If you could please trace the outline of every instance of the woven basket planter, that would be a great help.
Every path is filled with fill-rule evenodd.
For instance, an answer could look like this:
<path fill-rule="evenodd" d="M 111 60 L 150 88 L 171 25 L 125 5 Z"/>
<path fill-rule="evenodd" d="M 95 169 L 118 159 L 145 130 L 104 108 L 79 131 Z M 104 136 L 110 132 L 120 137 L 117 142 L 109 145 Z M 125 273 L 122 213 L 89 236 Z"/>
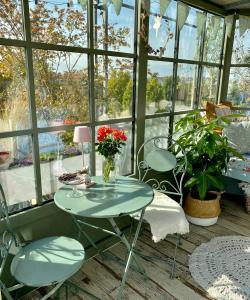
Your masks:
<path fill-rule="evenodd" d="M 220 206 L 220 200 L 221 194 L 215 194 L 215 198 L 211 200 L 201 200 L 193 198 L 190 193 L 189 193 L 185 200 L 184 206 L 184 210 L 189 221 L 194 224 L 204 226 L 208 226 L 212 225 L 216 223 L 221 211 Z"/>

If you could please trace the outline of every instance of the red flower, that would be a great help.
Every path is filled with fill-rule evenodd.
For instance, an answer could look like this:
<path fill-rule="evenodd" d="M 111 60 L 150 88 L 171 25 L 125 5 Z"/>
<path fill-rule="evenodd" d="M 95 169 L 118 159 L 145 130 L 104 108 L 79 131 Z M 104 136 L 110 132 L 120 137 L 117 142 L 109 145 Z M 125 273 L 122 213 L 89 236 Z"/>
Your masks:
<path fill-rule="evenodd" d="M 100 127 L 98 130 L 98 133 L 97 140 L 100 142 L 104 140 L 107 136 L 108 135 L 112 133 L 113 132 L 112 128 L 103 126 L 104 127 Z"/>
<path fill-rule="evenodd" d="M 97 139 L 99 143 L 97 143 L 97 150 L 100 154 L 105 156 L 106 157 L 115 155 L 116 153 L 120 153 L 120 148 L 124 145 L 126 144 L 123 142 L 127 140 L 126 134 L 125 136 L 124 130 L 120 130 L 111 128 L 112 127 L 103 126 L 98 129 Z"/>
<path fill-rule="evenodd" d="M 113 134 L 114 138 L 118 141 L 121 140 L 126 141 L 127 139 L 127 138 L 123 130 L 121 130 L 113 129 Z"/>
<path fill-rule="evenodd" d="M 121 140 L 126 141 L 127 140 L 127 136 L 125 134 L 123 130 L 121 130 L 121 135 L 120 136 Z"/>

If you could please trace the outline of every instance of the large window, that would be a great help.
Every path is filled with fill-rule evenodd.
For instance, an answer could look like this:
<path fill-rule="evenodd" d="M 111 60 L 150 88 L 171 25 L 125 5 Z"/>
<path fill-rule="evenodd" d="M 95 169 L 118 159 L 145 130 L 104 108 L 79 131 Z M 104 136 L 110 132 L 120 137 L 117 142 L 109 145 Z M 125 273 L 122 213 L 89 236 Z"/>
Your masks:
<path fill-rule="evenodd" d="M 134 159 L 138 140 L 142 143 L 144 136 L 139 130 L 145 131 L 145 138 L 159 133 L 166 135 L 173 132 L 174 123 L 189 111 L 202 106 L 204 100 L 217 102 L 222 64 L 222 48 L 224 36 L 224 18 L 174 0 L 170 1 L 168 6 L 162 6 L 163 1 L 150 1 L 151 6 L 145 17 L 145 28 L 138 28 L 138 13 L 141 9 L 136 0 L 123 0 L 121 8 L 118 1 L 38 0 L 2 0 L 0 6 L 0 179 L 7 196 L 8 203 L 12 212 L 23 208 L 41 204 L 45 201 L 53 199 L 53 195 L 60 185 L 57 178 L 63 171 L 81 169 L 81 147 L 73 142 L 73 133 L 76 125 L 88 125 L 92 133 L 92 142 L 83 146 L 85 161 L 90 167 L 92 175 L 101 175 L 102 158 L 94 151 L 98 126 L 109 125 L 115 128 L 125 129 L 128 139 L 119 162 L 119 174 L 134 173 Z M 237 66 L 237 75 L 235 80 L 246 79 L 245 68 Z M 144 47 L 138 47 L 138 33 L 147 33 L 146 39 L 140 35 L 140 40 L 149 43 Z M 143 93 L 146 99 L 139 97 Z M 143 116 L 138 117 L 138 110 Z"/>
<path fill-rule="evenodd" d="M 250 108 L 250 31 L 248 28 L 244 33 L 240 34 L 239 21 L 237 18 L 235 26 L 234 39 L 231 64 L 229 82 L 227 99 L 233 102 L 234 106 Z"/>
<path fill-rule="evenodd" d="M 149 21 L 149 51 L 147 69 L 146 106 L 145 139 L 153 132 L 163 132 L 167 135 L 173 133 L 175 120 L 181 117 L 183 114 L 196 108 L 203 108 L 204 101 L 218 102 L 220 79 L 222 64 L 223 45 L 225 28 L 223 17 L 206 12 L 177 1 L 170 1 L 169 5 L 165 7 L 160 1 L 151 1 Z"/>
<path fill-rule="evenodd" d="M 73 142 L 73 132 L 76 125 L 88 125 L 93 135 L 92 143 L 84 145 L 85 162 L 90 166 L 92 174 L 100 174 L 102 165 L 101 158 L 93 150 L 95 146 L 95 132 L 99 125 L 110 125 L 115 128 L 123 128 L 127 130 L 128 141 L 122 155 L 123 159 L 119 170 L 121 174 L 129 174 L 134 170 L 131 162 L 134 136 L 133 105 L 135 85 L 136 33 L 137 20 L 134 0 L 124 0 L 119 13 L 114 6 L 110 1 L 93 1 L 93 7 L 84 7 L 84 3 L 79 1 L 43 0 L 39 1 L 3 0 L 0 5 L 0 167 L 0 180 L 6 193 L 11 212 L 53 199 L 53 194 L 60 185 L 57 178 L 62 172 L 80 169 L 82 164 L 81 147 Z M 93 24 L 90 32 L 88 24 Z"/>

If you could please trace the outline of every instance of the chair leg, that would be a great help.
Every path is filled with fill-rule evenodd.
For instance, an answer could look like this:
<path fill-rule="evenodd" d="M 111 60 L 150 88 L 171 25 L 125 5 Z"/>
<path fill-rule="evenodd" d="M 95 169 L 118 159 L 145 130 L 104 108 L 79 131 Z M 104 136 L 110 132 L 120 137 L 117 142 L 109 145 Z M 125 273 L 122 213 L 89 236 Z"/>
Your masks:
<path fill-rule="evenodd" d="M 181 238 L 180 234 L 177 234 L 176 237 L 175 249 L 174 252 L 173 261 L 172 265 L 170 278 L 173 279 L 175 276 L 176 259 L 176 256 L 178 247 L 181 243 Z"/>
<path fill-rule="evenodd" d="M 57 284 L 56 285 L 53 289 L 51 289 L 49 293 L 47 293 L 43 298 L 42 296 L 41 300 L 46 300 L 47 299 L 52 295 L 63 285 L 64 281 L 62 282 L 61 282 Z"/>
<path fill-rule="evenodd" d="M 4 283 L 0 280 L 0 298 L 1 296 L 1 292 L 3 292 L 3 294 L 7 300 L 13 300 L 13 298 L 10 294 L 7 288 Z"/>
<path fill-rule="evenodd" d="M 182 241 L 181 236 L 180 234 L 177 234 L 178 242 L 178 246 L 182 245 Z"/>

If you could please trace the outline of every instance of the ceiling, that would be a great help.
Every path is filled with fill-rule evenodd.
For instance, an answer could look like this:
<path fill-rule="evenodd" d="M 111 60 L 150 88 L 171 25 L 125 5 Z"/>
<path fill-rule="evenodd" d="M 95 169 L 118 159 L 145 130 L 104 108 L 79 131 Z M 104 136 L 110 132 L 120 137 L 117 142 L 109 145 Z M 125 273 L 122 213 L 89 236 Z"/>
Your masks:
<path fill-rule="evenodd" d="M 209 2 L 213 3 L 222 8 L 225 10 L 230 11 L 232 10 L 233 11 L 241 9 L 250 9 L 250 0 L 209 0 Z"/>

